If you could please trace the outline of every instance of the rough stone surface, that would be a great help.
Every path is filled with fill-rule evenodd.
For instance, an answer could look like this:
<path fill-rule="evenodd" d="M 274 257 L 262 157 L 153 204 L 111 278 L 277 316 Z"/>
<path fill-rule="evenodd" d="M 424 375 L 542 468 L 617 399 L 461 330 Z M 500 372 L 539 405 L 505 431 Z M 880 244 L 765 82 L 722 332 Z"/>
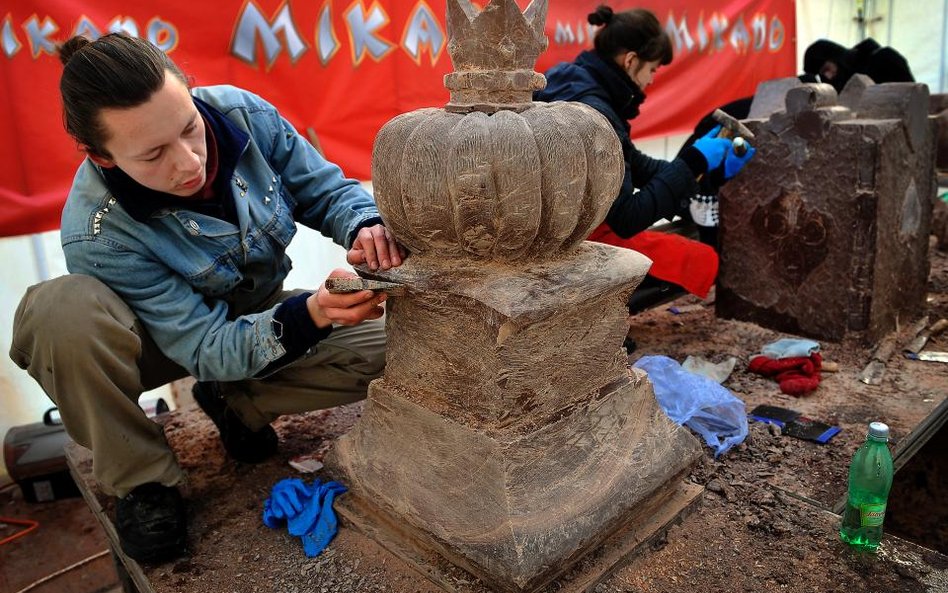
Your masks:
<path fill-rule="evenodd" d="M 680 480 L 701 454 L 693 436 L 671 422 L 659 407 L 643 373 L 591 396 L 560 419 L 526 435 L 496 430 L 495 436 L 451 421 L 413 403 L 381 379 L 372 383 L 364 416 L 352 432 L 339 441 L 329 460 L 349 476 L 352 494 L 428 534 L 432 546 L 491 585 L 494 590 L 513 591 L 533 590 L 547 583 L 576 559 L 628 522 L 630 516 L 655 492 L 674 479 Z"/>
<path fill-rule="evenodd" d="M 718 280 L 717 313 L 725 317 L 750 321 L 772 328 L 836 341 L 855 331 L 871 341 L 918 316 L 923 309 L 928 268 L 928 238 L 935 185 L 933 127 L 928 118 L 928 93 L 926 85 L 907 83 L 876 85 L 858 79 L 843 91 L 848 106 L 837 105 L 827 85 L 802 85 L 786 91 L 786 110 L 772 113 L 768 118 L 744 122 L 755 132 L 758 154 L 744 172 L 721 190 L 721 265 Z"/>
<path fill-rule="evenodd" d="M 625 302 L 648 268 L 649 260 L 636 252 L 586 242 L 567 257 L 538 264 L 530 269 L 489 262 L 456 261 L 447 266 L 436 259 L 413 256 L 385 276 L 406 285 L 411 298 L 394 298 L 388 303 L 386 383 L 405 392 L 407 397 L 458 422 L 488 431 L 503 427 L 531 433 L 625 375 L 626 360 L 621 345 L 627 331 Z"/>
<path fill-rule="evenodd" d="M 624 167 L 618 139 L 607 120 L 592 108 L 578 103 L 535 103 L 519 113 L 507 109 L 492 114 L 477 112 L 462 114 L 431 108 L 403 114 L 386 123 L 377 137 L 373 153 L 374 194 L 384 220 L 401 242 L 415 254 L 436 253 L 440 256 L 507 260 L 544 259 L 577 246 L 605 218 L 622 178 Z"/>
<path fill-rule="evenodd" d="M 583 241 L 605 217 L 621 185 L 623 162 L 618 139 L 605 118 L 590 107 L 568 103 L 530 103 L 530 92 L 544 82 L 531 66 L 547 42 L 543 34 L 547 0 L 534 0 L 522 14 L 514 0 L 494 0 L 480 11 L 467 0 L 448 0 L 449 49 L 456 71 L 445 78 L 452 97 L 446 109 L 423 109 L 394 118 L 379 132 L 372 156 L 375 197 L 388 229 L 413 253 L 402 266 L 374 276 L 406 286 L 407 296 L 389 300 L 386 325 L 388 338 L 385 376 L 371 383 L 365 415 L 326 459 L 326 467 L 351 487 L 345 506 L 353 523 L 394 548 L 422 549 L 475 573 L 495 591 L 531 592 L 553 581 L 622 529 L 648 535 L 684 511 L 701 492 L 670 496 L 701 453 L 695 438 L 664 416 L 643 376 L 629 377 L 622 344 L 627 332 L 627 299 L 651 263 L 638 253 Z M 607 572 L 622 556 L 618 554 L 601 568 Z"/>
<path fill-rule="evenodd" d="M 494 262 L 457 262 L 449 266 L 430 257 L 413 257 L 384 276 L 407 286 L 409 297 L 389 300 L 387 326 L 389 344 L 385 377 L 372 383 L 365 415 L 350 434 L 341 439 L 326 462 L 331 469 L 344 475 L 355 497 L 429 535 L 429 543 L 500 590 L 527 591 L 540 586 L 634 517 L 638 507 L 693 465 L 700 452 L 694 439 L 663 415 L 644 376 L 629 379 L 626 354 L 620 345 L 627 332 L 626 300 L 649 266 L 648 259 L 635 252 L 587 242 L 566 256 L 527 269 Z"/>

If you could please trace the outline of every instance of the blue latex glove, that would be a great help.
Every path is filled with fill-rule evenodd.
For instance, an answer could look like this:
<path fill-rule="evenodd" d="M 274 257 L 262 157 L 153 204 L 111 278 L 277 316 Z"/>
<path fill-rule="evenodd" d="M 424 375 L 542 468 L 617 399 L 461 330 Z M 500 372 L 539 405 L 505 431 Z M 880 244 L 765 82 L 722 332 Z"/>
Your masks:
<path fill-rule="evenodd" d="M 312 486 L 307 486 L 301 479 L 283 479 L 272 488 L 271 497 L 264 502 L 263 521 L 267 527 L 278 528 L 285 523 L 290 534 L 301 537 L 306 555 L 310 557 L 316 556 L 327 546 L 338 530 L 338 523 L 332 506 L 336 496 L 347 491 L 346 487 L 338 482 L 332 481 L 321 484 L 319 479 L 315 479 Z"/>
<path fill-rule="evenodd" d="M 716 137 L 722 127 L 718 125 L 702 137 L 697 140 L 693 145 L 704 157 L 707 163 L 707 170 L 708 172 L 719 167 L 724 160 L 726 155 L 730 154 L 732 146 L 732 141 L 727 138 L 720 138 Z"/>
<path fill-rule="evenodd" d="M 731 179 L 737 174 L 756 153 L 756 149 L 748 143 L 746 143 L 747 150 L 743 156 L 739 156 L 734 152 L 733 147 L 728 151 L 724 163 L 724 173 L 725 179 Z"/>
<path fill-rule="evenodd" d="M 271 492 L 271 497 L 265 501 L 263 520 L 266 525 L 271 528 L 279 527 L 283 522 L 294 516 L 303 510 L 306 498 L 310 496 L 310 489 L 300 479 L 286 479 L 276 483 Z"/>
<path fill-rule="evenodd" d="M 320 494 L 321 502 L 321 510 L 313 530 L 302 537 L 304 551 L 309 558 L 317 555 L 327 546 L 338 530 L 338 523 L 332 506 L 336 495 L 346 492 L 348 488 L 334 481 L 324 484 Z"/>

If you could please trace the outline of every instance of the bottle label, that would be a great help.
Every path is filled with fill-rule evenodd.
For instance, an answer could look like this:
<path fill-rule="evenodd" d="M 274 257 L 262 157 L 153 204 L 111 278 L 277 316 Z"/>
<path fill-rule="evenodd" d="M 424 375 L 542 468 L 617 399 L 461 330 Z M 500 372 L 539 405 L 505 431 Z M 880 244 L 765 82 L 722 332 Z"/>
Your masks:
<path fill-rule="evenodd" d="M 867 503 L 861 505 L 860 512 L 861 526 L 866 527 L 877 527 L 882 525 L 884 520 L 886 505 L 885 503 L 877 504 L 871 504 Z"/>

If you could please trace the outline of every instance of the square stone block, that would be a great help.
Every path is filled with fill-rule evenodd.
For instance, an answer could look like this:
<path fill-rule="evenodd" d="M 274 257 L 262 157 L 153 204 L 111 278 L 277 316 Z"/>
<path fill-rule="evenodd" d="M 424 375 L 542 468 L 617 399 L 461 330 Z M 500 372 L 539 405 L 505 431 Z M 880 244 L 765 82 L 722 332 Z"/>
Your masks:
<path fill-rule="evenodd" d="M 385 273 L 385 278 L 407 284 L 410 296 L 388 300 L 386 384 L 429 409 L 463 423 L 484 428 L 515 428 L 525 433 L 554 420 L 626 376 L 627 355 L 621 345 L 628 330 L 626 300 L 649 268 L 649 260 L 636 252 L 594 243 L 585 243 L 565 257 L 525 269 L 491 262 L 432 262 L 431 258 L 408 258 L 403 266 Z"/>
<path fill-rule="evenodd" d="M 480 577 L 495 591 L 534 591 L 568 569 L 575 561 L 621 528 L 647 521 L 656 497 L 675 486 L 702 454 L 696 440 L 688 431 L 674 424 L 658 405 L 644 373 L 636 371 L 606 391 L 530 434 L 490 433 L 460 424 L 430 411 L 408 399 L 402 390 L 391 389 L 385 378 L 372 381 L 365 413 L 352 431 L 339 440 L 326 461 L 333 474 L 342 474 L 350 490 L 348 508 L 367 507 L 390 518 L 387 522 L 423 541 L 424 545 Z"/>
<path fill-rule="evenodd" d="M 871 341 L 923 313 L 928 273 L 928 240 L 935 181 L 932 123 L 928 119 L 928 93 L 926 85 L 907 83 L 876 85 L 864 77 L 856 77 L 842 93 L 840 106 L 834 90 L 827 85 L 804 85 L 786 91 L 786 108 L 762 119 L 744 121 L 755 133 L 758 153 L 743 172 L 721 189 L 721 259 L 715 308 L 719 316 L 750 321 L 773 329 L 836 341 L 853 332 Z"/>

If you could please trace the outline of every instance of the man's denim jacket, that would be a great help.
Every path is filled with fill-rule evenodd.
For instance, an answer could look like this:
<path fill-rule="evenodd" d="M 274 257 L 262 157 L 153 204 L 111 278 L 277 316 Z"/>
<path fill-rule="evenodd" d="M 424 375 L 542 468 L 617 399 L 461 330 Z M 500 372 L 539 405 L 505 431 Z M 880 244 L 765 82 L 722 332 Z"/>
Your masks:
<path fill-rule="evenodd" d="M 285 251 L 296 230 L 297 220 L 348 248 L 361 224 L 380 216 L 371 197 L 355 181 L 344 177 L 340 169 L 320 156 L 271 105 L 255 95 L 230 86 L 195 88 L 192 94 L 219 110 L 250 137 L 231 178 L 239 228 L 223 220 L 182 209 L 158 209 L 145 223 L 137 222 L 110 193 L 99 168 L 87 159 L 78 170 L 62 214 L 61 237 L 69 272 L 97 277 L 120 296 L 136 314 L 162 351 L 200 380 L 236 380 L 251 377 L 285 352 L 272 321 L 276 306 L 261 311 L 265 304 L 271 305 L 292 265 Z"/>

